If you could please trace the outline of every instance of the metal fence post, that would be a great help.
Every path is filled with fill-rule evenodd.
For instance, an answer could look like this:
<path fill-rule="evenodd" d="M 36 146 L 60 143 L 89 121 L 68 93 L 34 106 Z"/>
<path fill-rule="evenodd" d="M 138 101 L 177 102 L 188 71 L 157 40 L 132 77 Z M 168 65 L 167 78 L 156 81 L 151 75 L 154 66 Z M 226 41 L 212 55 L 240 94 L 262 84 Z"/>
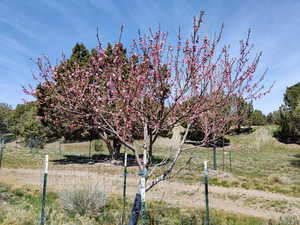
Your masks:
<path fill-rule="evenodd" d="M 125 218 L 126 202 L 126 194 L 127 178 L 127 153 L 125 149 L 124 164 L 124 176 L 123 191 L 123 207 L 122 222 L 121 224 L 123 225 L 124 223 Z"/>
<path fill-rule="evenodd" d="M 4 143 L 4 139 L 2 137 L 0 140 L 0 168 L 1 170 L 2 166 L 3 152 L 5 147 Z"/>
<path fill-rule="evenodd" d="M 48 155 L 45 155 L 44 169 L 43 186 L 42 191 L 41 208 L 40 225 L 44 225 L 46 220 L 45 210 L 46 196 L 47 187 L 48 171 Z"/>
<path fill-rule="evenodd" d="M 62 154 L 61 147 L 61 140 L 59 140 L 58 144 L 59 142 L 59 154 Z"/>
<path fill-rule="evenodd" d="M 230 168 L 230 172 L 232 172 L 232 150 L 229 150 L 229 158 Z"/>
<path fill-rule="evenodd" d="M 213 169 L 216 170 L 217 170 L 217 166 L 216 151 L 216 147 L 214 144 L 213 149 Z"/>
<path fill-rule="evenodd" d="M 93 163 L 92 162 L 92 141 L 90 138 L 89 145 L 89 164 Z"/>
<path fill-rule="evenodd" d="M 223 140 L 222 145 L 222 151 L 223 149 L 222 156 L 222 167 L 224 172 L 225 168 L 225 155 L 224 142 L 224 137 L 221 139 Z"/>
<path fill-rule="evenodd" d="M 204 176 L 205 192 L 205 212 L 204 225 L 209 225 L 209 205 L 208 188 L 208 171 L 207 162 L 209 161 L 204 161 Z"/>
<path fill-rule="evenodd" d="M 62 144 L 64 143 L 65 139 L 63 136 L 61 139 L 60 137 L 58 144 L 59 142 L 59 154 L 61 154 L 62 156 L 63 152 L 63 148 L 62 150 L 63 145 Z"/>

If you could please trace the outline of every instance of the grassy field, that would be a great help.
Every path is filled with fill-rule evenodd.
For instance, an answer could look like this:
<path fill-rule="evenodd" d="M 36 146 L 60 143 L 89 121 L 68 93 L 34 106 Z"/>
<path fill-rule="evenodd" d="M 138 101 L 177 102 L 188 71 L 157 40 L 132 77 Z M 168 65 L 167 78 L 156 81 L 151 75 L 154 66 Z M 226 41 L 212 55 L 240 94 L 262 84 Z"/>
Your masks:
<path fill-rule="evenodd" d="M 13 189 L 6 185 L 0 184 L 0 205 L 6 207 L 0 207 L 0 223 L 3 225 L 10 225 L 14 224 L 23 225 L 29 225 L 38 224 L 40 208 L 40 198 L 39 191 L 31 187 L 29 188 Z M 60 224 L 69 225 L 73 224 L 80 225 L 90 225 L 101 224 L 105 225 L 120 224 L 122 214 L 122 202 L 117 196 L 108 196 L 105 205 L 99 214 L 95 216 L 75 214 L 75 215 L 67 213 L 64 209 L 59 197 L 58 193 L 48 192 L 47 207 L 48 223 L 53 225 Z M 203 215 L 203 211 L 198 208 L 186 208 L 186 209 L 170 206 L 162 202 L 152 201 L 147 204 L 149 215 L 147 224 L 160 225 L 158 224 L 173 225 L 177 224 L 190 225 L 203 224 L 202 217 L 198 215 Z M 266 221 L 261 219 L 227 213 L 220 211 L 212 210 L 211 215 L 211 225 L 265 225 L 269 224 L 278 225 L 289 225 L 294 224 L 295 220 L 288 218 L 279 222 Z M 126 208 L 126 222 L 129 218 L 130 209 Z"/>
<path fill-rule="evenodd" d="M 271 125 L 264 127 L 256 127 L 252 133 L 226 137 L 231 141 L 227 147 L 217 149 L 217 159 L 218 171 L 210 170 L 210 185 L 222 188 L 228 188 L 229 192 L 223 193 L 222 190 L 211 193 L 212 197 L 220 200 L 229 201 L 239 204 L 242 202 L 243 206 L 256 209 L 270 210 L 285 216 L 285 221 L 271 223 L 260 218 L 246 216 L 236 213 L 231 213 L 220 210 L 212 210 L 213 224 L 247 225 L 270 224 L 292 225 L 298 224 L 292 219 L 288 219 L 290 209 L 300 209 L 300 202 L 277 198 L 262 198 L 258 195 L 245 195 L 241 192 L 230 191 L 231 188 L 241 188 L 238 190 L 261 190 L 267 193 L 276 193 L 294 197 L 300 197 L 300 146 L 283 144 L 272 137 L 277 128 Z M 50 169 L 61 170 L 61 169 L 82 170 L 88 167 L 90 171 L 120 176 L 122 166 L 88 166 L 89 142 L 67 143 L 60 145 L 56 142 L 47 145 L 44 149 L 29 149 L 20 147 L 16 148 L 14 143 L 8 144 L 4 154 L 3 163 L 3 168 L 14 168 L 41 169 L 44 155 L 49 153 L 50 161 Z M 36 224 L 32 222 L 38 220 L 39 202 L 39 192 L 36 186 L 26 186 L 21 189 L 1 184 L 0 204 L 4 204 L 8 207 L 0 207 L 0 224 Z M 109 196 L 111 203 L 106 206 L 104 214 L 96 218 L 88 216 L 71 216 L 63 210 L 57 193 L 50 193 L 48 214 L 51 219 L 51 224 L 120 224 L 121 201 L 118 196 L 113 195 Z M 202 218 L 203 214 L 199 208 L 193 207 L 178 207 L 161 202 L 147 201 L 147 207 L 152 217 L 151 224 L 202 224 Z M 212 163 L 212 152 L 210 148 L 197 148 L 184 152 L 178 164 L 178 168 L 184 165 L 185 161 L 191 156 L 193 157 L 191 164 L 178 176 L 171 181 L 195 186 L 202 181 L 203 161 L 208 159 Z M 170 141 L 163 139 L 157 143 L 154 150 L 155 160 L 159 161 L 169 152 L 164 143 Z M 104 163 L 109 164 L 108 153 L 104 146 L 100 152 L 92 151 L 93 161 L 100 165 Z M 195 193 L 191 191 L 182 191 L 181 196 L 193 198 Z M 15 217 L 14 210 L 18 210 L 19 219 L 14 221 L 22 221 L 22 223 L 13 222 Z M 231 152 L 232 160 L 232 169 L 229 165 L 229 152 Z M 131 167 L 130 172 L 136 171 L 135 167 Z M 127 209 L 127 218 L 129 215 L 129 209 Z M 91 147 L 94 149 L 94 142 Z"/>
<path fill-rule="evenodd" d="M 273 126 L 255 128 L 253 133 L 227 137 L 230 141 L 230 145 L 224 148 L 219 148 L 217 152 L 217 158 L 218 172 L 211 171 L 211 178 L 210 182 L 214 185 L 228 187 L 239 187 L 247 189 L 251 189 L 262 190 L 285 194 L 300 197 L 300 146 L 283 144 L 278 142 L 272 135 L 277 128 Z M 194 157 L 193 162 L 189 169 L 184 170 L 182 174 L 177 179 L 192 183 L 201 180 L 201 173 L 203 161 L 208 159 L 212 163 L 212 150 L 207 148 L 198 148 L 185 153 L 181 160 L 182 164 L 191 154 Z M 231 151 L 232 163 L 232 168 L 230 171 L 229 160 L 229 151 Z M 224 151 L 224 158 L 225 164 L 223 168 L 223 149 Z M 164 153 L 160 152 L 161 156 Z"/>

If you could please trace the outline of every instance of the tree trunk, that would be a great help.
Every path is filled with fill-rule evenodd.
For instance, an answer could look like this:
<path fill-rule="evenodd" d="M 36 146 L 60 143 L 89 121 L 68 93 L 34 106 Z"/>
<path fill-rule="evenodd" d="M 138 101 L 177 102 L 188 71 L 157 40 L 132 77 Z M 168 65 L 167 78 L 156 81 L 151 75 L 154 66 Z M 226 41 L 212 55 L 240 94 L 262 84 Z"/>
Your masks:
<path fill-rule="evenodd" d="M 105 140 L 106 145 L 109 152 L 110 157 L 112 158 L 113 156 L 113 147 L 110 141 L 109 140 Z"/>
<path fill-rule="evenodd" d="M 120 156 L 121 142 L 117 139 L 113 139 L 112 141 L 113 147 L 112 156 L 112 160 L 117 160 L 121 157 Z"/>
<path fill-rule="evenodd" d="M 102 136 L 102 139 L 106 144 L 108 150 L 111 158 L 113 160 L 118 160 L 120 157 L 120 153 L 121 145 L 122 145 L 120 141 L 116 138 L 110 139 L 106 136 L 104 139 Z"/>
<path fill-rule="evenodd" d="M 129 225 L 137 225 L 137 224 L 139 217 L 141 209 L 141 195 L 138 193 L 137 192 L 135 198 L 131 213 L 131 217 L 129 223 Z"/>
<path fill-rule="evenodd" d="M 151 147 L 153 147 L 152 143 L 150 143 L 148 157 L 148 163 L 151 165 L 153 161 L 152 162 L 153 158 L 153 148 Z"/>
<path fill-rule="evenodd" d="M 237 132 L 238 134 L 241 133 L 241 122 L 239 122 L 237 128 Z"/>

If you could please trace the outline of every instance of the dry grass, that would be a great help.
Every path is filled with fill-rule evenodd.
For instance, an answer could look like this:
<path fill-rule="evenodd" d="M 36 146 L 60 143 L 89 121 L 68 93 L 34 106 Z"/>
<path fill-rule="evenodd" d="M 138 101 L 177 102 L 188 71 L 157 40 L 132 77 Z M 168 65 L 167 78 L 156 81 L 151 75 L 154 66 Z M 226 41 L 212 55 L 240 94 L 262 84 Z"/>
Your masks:
<path fill-rule="evenodd" d="M 299 162 L 300 147 L 296 145 L 288 145 L 280 143 L 271 136 L 276 127 L 269 126 L 267 127 L 257 127 L 254 133 L 228 137 L 232 143 L 224 149 L 227 152 L 232 151 L 232 171 L 229 170 L 229 153 L 225 154 L 225 161 L 224 172 L 222 169 L 222 149 L 220 148 L 217 153 L 218 171 L 214 172 L 210 169 L 210 184 L 229 188 L 236 187 L 252 190 L 253 189 L 281 193 L 287 195 L 300 197 L 300 169 L 299 164 L 293 162 Z M 15 148 L 13 143 L 8 145 L 4 155 L 3 166 L 7 168 L 41 168 L 44 155 L 49 154 L 51 161 L 65 158 L 69 155 L 88 156 L 89 142 L 82 142 L 80 143 L 74 143 L 62 144 L 60 153 L 58 143 L 52 143 L 47 145 L 45 149 L 41 150 L 32 151 L 22 148 Z M 191 155 L 193 156 L 192 164 L 181 173 L 174 181 L 179 183 L 190 184 L 199 184 L 202 180 L 203 160 L 208 159 L 212 162 L 212 158 L 211 149 L 205 148 L 199 148 L 184 153 L 178 164 L 178 167 L 184 165 L 186 159 Z M 288 214 L 291 208 L 299 209 L 299 205 L 293 205 L 294 203 L 284 199 L 282 200 L 268 198 L 260 200 L 258 196 L 248 197 L 228 193 L 224 194 L 225 201 L 240 202 L 250 207 L 273 211 L 284 214 Z M 93 165 L 83 164 L 75 164 L 59 165 L 51 162 L 51 169 L 60 170 L 73 170 L 74 174 L 87 169 L 102 174 L 121 176 L 122 168 L 105 163 Z M 166 146 L 171 140 L 160 138 L 155 146 L 154 154 L 158 161 L 164 157 L 169 151 Z M 25 222 L 37 218 L 32 215 L 26 215 L 25 209 L 21 207 L 19 213 Z M 198 196 L 192 191 L 182 191 L 180 194 L 182 198 L 193 199 Z M 93 219 L 85 217 L 78 217 L 77 221 L 84 221 L 75 224 L 95 224 Z M 14 205 L 12 209 L 0 210 L 0 215 L 13 215 Z M 54 210 L 54 214 L 49 214 L 54 218 L 63 218 L 64 212 Z M 13 224 L 13 218 L 9 218 L 4 224 Z M 102 154 L 107 154 L 107 150 L 104 148 Z M 131 166 L 130 170 L 135 172 L 135 168 Z M 178 197 L 176 193 L 173 197 L 174 199 Z M 58 222 L 52 224 L 64 224 Z M 91 152 L 95 155 L 100 153 Z"/>
<path fill-rule="evenodd" d="M 220 147 L 217 152 L 217 156 L 218 172 L 211 172 L 211 177 L 210 182 L 214 185 L 228 187 L 240 187 L 248 189 L 255 189 L 275 192 L 287 194 L 300 197 L 300 167 L 298 163 L 300 152 L 300 146 L 283 144 L 278 142 L 272 135 L 276 128 L 272 126 L 267 127 L 257 127 L 254 133 L 248 134 L 243 134 L 229 137 L 231 144 L 225 148 L 225 160 L 224 171 L 222 163 L 223 150 Z M 15 148 L 13 143 L 8 146 L 4 153 L 3 166 L 7 168 L 41 168 L 44 154 L 49 154 L 50 160 L 65 159 L 68 155 L 83 156 L 88 157 L 89 142 L 81 142 L 79 143 L 72 143 L 62 144 L 60 153 L 58 143 L 52 143 L 47 145 L 44 150 L 30 151 L 29 149 Z M 184 153 L 178 163 L 178 168 L 183 165 L 191 154 L 193 157 L 192 164 L 177 177 L 176 180 L 188 183 L 198 183 L 202 178 L 203 161 L 208 159 L 212 163 L 212 151 L 208 148 L 198 148 Z M 154 153 L 157 161 L 170 154 L 170 150 L 166 146 L 171 140 L 160 138 L 155 146 Z M 101 166 L 101 171 L 98 171 L 99 165 L 91 170 L 114 174 L 119 173 L 119 169 L 115 170 L 116 167 Z M 80 170 L 85 167 L 85 164 L 71 163 L 67 165 L 74 170 Z M 232 171 L 230 171 L 229 164 L 229 151 L 232 151 Z M 101 154 L 109 154 L 104 147 Z M 55 166 L 55 169 L 65 168 L 63 166 Z M 100 153 L 92 151 L 92 155 Z"/>
<path fill-rule="evenodd" d="M 10 199 L 4 202 L 5 207 L 0 207 L 0 223 L 3 225 L 29 225 L 38 224 L 39 218 L 39 193 L 29 193 L 20 189 L 11 189 L 0 184 L 0 197 L 4 194 L 10 195 Z M 104 225 L 115 225 L 120 224 L 122 202 L 115 197 L 111 196 L 109 200 L 109 204 L 106 205 L 102 213 L 97 217 L 85 215 L 78 215 L 78 214 L 70 216 L 63 208 L 60 204 L 55 194 L 48 195 L 47 212 L 47 224 L 56 225 L 93 225 L 101 224 Z M 204 212 L 198 208 L 193 209 L 172 207 L 162 202 L 149 201 L 147 207 L 149 215 L 147 224 L 158 225 L 164 224 L 165 225 L 185 224 L 194 225 L 199 225 L 203 223 L 202 218 Z M 211 213 L 211 225 L 265 225 L 270 224 L 263 220 L 253 217 L 238 215 L 212 210 Z M 127 206 L 126 213 L 126 222 L 129 218 L 130 208 Z M 282 225 L 299 225 L 295 223 L 279 223 Z M 276 225 L 275 220 L 272 224 Z"/>
<path fill-rule="evenodd" d="M 267 127 L 258 127 L 252 134 L 244 134 L 229 137 L 231 144 L 224 149 L 225 153 L 225 165 L 223 171 L 223 149 L 219 148 L 217 152 L 217 159 L 218 171 L 214 173 L 212 169 L 210 182 L 215 185 L 227 187 L 240 187 L 248 189 L 255 189 L 281 193 L 300 197 L 300 166 L 295 161 L 299 160 L 298 155 L 300 155 L 300 146 L 294 145 L 288 145 L 280 143 L 271 136 L 276 127 L 269 126 Z M 193 157 L 193 162 L 190 168 L 184 170 L 182 174 L 176 179 L 189 183 L 199 182 L 202 178 L 203 161 L 208 159 L 212 164 L 212 153 L 211 149 L 205 148 L 199 148 L 185 153 L 178 164 L 183 165 L 185 159 L 192 155 Z M 232 154 L 232 171 L 229 167 L 229 150 Z M 160 156 L 164 153 L 158 149 Z"/>

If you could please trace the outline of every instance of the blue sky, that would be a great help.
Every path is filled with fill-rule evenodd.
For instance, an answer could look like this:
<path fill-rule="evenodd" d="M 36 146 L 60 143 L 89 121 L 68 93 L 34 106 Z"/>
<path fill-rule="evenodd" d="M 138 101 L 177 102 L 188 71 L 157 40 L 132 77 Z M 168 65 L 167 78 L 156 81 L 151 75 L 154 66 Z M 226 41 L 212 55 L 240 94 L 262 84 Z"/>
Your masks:
<path fill-rule="evenodd" d="M 248 28 L 252 28 L 252 36 L 251 40 L 255 45 L 254 52 L 263 50 L 263 57 L 259 66 L 258 75 L 268 68 L 267 76 L 265 82 L 267 86 L 276 81 L 275 85 L 270 94 L 254 103 L 255 107 L 267 113 L 277 109 L 282 102 L 283 94 L 286 88 L 300 81 L 300 19 L 299 15 L 300 9 L 300 1 L 258 0 L 245 1 L 239 0 L 150 0 L 28 0 L 24 1 L 18 0 L 0 0 L 0 102 L 5 102 L 14 106 L 22 102 L 22 98 L 27 98 L 22 92 L 22 85 L 33 83 L 32 76 L 35 66 L 32 60 L 43 54 L 47 55 L 56 63 L 63 51 L 67 56 L 76 42 L 83 42 L 89 49 L 97 46 L 96 27 L 100 28 L 100 36 L 104 43 L 117 41 L 121 24 L 125 24 L 125 31 L 122 40 L 127 43 L 136 36 L 138 29 L 144 30 L 150 27 L 156 27 L 159 23 L 162 29 L 169 32 L 171 37 L 175 35 L 179 25 L 183 28 L 184 33 L 189 31 L 193 15 L 197 15 L 201 9 L 206 12 L 204 29 L 209 36 L 217 32 L 221 24 L 226 24 L 223 37 L 224 43 L 230 43 L 233 48 L 238 47 L 239 41 L 246 36 Z"/>

